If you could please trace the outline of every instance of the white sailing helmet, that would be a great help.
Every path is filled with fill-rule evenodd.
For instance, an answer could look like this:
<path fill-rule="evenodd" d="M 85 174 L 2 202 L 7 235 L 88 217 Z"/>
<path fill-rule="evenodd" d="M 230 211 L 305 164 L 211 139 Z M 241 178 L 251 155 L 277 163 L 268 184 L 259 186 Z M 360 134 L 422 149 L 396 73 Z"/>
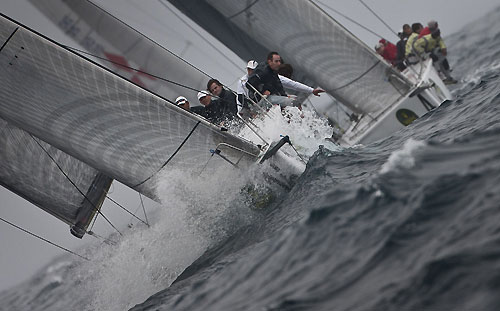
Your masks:
<path fill-rule="evenodd" d="M 180 96 L 176 98 L 175 103 L 177 106 L 182 105 L 188 102 L 188 101 L 184 96 Z"/>
<path fill-rule="evenodd" d="M 247 67 L 245 68 L 254 69 L 258 66 L 258 63 L 254 60 L 250 60 L 249 62 L 248 60 Z"/>
<path fill-rule="evenodd" d="M 205 91 L 201 91 L 199 92 L 198 92 L 197 96 L 198 100 L 199 100 L 204 97 L 208 95 L 210 95 Z"/>

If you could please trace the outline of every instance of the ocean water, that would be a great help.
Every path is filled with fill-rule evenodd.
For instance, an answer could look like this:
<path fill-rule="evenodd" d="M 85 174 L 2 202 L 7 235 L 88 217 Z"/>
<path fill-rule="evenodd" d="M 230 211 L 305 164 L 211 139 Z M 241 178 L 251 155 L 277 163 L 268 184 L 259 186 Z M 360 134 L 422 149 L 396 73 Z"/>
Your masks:
<path fill-rule="evenodd" d="M 93 245 L 81 251 L 93 260 L 89 263 L 67 255 L 57 259 L 28 281 L 0 294 L 0 310 L 355 310 L 499 310 L 500 303 L 500 8 L 455 34 L 445 37 L 454 76 L 461 82 L 453 88 L 454 100 L 441 106 L 390 137 L 366 146 L 339 148 L 325 143 L 323 148 L 309 148 L 304 141 L 302 152 L 311 156 L 306 165 L 297 160 L 294 167 L 305 172 L 296 177 L 294 188 L 268 190 L 262 177 L 266 165 L 244 177 L 230 171 L 195 179 L 186 178 L 181 171 L 169 171 L 163 180 L 183 180 L 174 187 L 161 182 L 158 191 L 167 203 L 153 213 L 151 229 L 133 226 L 122 238 L 112 237 L 115 243 Z M 304 134 L 315 143 L 322 134 L 322 120 L 313 120 L 317 130 Z M 249 181 L 256 185 L 252 191 L 240 191 Z M 266 199 L 256 203 L 253 192 Z"/>

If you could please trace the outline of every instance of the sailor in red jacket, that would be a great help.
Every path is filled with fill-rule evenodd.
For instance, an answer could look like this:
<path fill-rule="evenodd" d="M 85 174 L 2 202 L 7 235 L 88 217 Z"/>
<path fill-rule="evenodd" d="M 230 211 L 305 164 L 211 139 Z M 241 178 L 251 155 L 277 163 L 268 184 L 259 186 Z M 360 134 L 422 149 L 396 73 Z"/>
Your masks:
<path fill-rule="evenodd" d="M 428 26 L 422 29 L 420 33 L 418 38 L 420 38 L 424 36 L 425 35 L 431 34 L 432 32 L 438 28 L 438 22 L 434 20 L 432 20 L 428 22 Z"/>
<path fill-rule="evenodd" d="M 396 63 L 397 57 L 397 47 L 393 43 L 389 42 L 384 39 L 380 39 L 379 43 L 375 46 L 375 48 L 376 52 L 382 56 L 382 57 L 393 65 Z"/>

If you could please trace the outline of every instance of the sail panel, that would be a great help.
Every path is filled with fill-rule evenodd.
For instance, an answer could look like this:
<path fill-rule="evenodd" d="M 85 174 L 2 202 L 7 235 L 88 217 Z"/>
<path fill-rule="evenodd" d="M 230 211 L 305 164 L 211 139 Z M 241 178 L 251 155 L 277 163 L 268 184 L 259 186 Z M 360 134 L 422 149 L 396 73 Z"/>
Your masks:
<path fill-rule="evenodd" d="M 297 72 L 305 73 L 306 78 L 313 81 L 355 112 L 376 114 L 384 110 L 408 92 L 411 84 L 380 57 L 311 1 L 301 0 L 264 0 L 256 1 L 205 0 L 196 2 L 205 2 L 222 14 L 236 28 L 264 46 L 270 51 L 278 51 L 285 61 L 292 64 Z M 182 10 L 183 5 L 177 0 L 168 0 Z M 234 49 L 233 44 L 238 45 L 237 40 L 227 47 Z"/>
<path fill-rule="evenodd" d="M 50 144 L 109 176 L 156 199 L 154 177 L 164 167 L 181 167 L 198 173 L 212 157 L 211 149 L 215 149 L 219 143 L 226 143 L 244 151 L 226 150 L 228 157 L 237 160 L 243 156 L 241 163 L 251 163 L 260 152 L 259 148 L 251 143 L 236 137 L 138 86 L 73 52 L 25 28 L 19 28 L 0 52 L 0 99 L 0 116 L 15 126 L 33 134 Z M 14 22 L 2 17 L 0 21 L 0 38 L 9 36 L 9 30 L 16 27 Z"/>
<path fill-rule="evenodd" d="M 183 60 L 109 14 L 90 1 L 84 0 L 65 1 L 61 0 L 29 0 L 34 6 L 91 54 L 101 58 L 97 61 L 107 68 L 152 91 L 172 100 L 181 95 L 185 96 L 195 106 L 198 102 L 196 95 L 198 91 L 206 89 L 206 84 L 211 77 L 188 64 Z M 139 73 L 129 68 L 140 69 Z M 157 77 L 159 77 L 173 82 L 165 81 Z"/>
<path fill-rule="evenodd" d="M 268 49 L 260 43 L 235 26 L 230 20 L 226 18 L 210 4 L 204 1 L 194 0 L 168 0 L 178 9 L 190 19 L 196 22 L 202 28 L 208 32 L 219 41 L 230 48 L 236 54 L 242 59 L 246 61 L 253 59 L 258 61 L 268 53 Z"/>
<path fill-rule="evenodd" d="M 14 126 L 10 125 L 7 121 L 0 119 L 0 184 L 10 190 L 73 227 L 72 231 L 80 232 L 78 237 L 82 237 L 91 220 L 101 206 L 112 180 L 84 163 L 72 157 L 52 146 L 32 136 L 28 133 Z"/>

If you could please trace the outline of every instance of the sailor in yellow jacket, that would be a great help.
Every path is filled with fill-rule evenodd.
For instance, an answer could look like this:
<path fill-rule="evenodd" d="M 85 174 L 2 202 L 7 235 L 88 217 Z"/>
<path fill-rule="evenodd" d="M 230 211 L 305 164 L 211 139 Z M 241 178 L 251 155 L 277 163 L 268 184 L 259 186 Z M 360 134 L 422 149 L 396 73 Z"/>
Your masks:
<path fill-rule="evenodd" d="M 429 34 L 424 36 L 414 41 L 412 45 L 412 49 L 414 53 L 420 56 L 424 56 L 425 54 L 429 54 L 434 52 L 434 50 L 438 47 L 443 50 L 446 50 L 446 46 L 444 42 L 440 36 L 439 29 L 431 34 Z"/>
<path fill-rule="evenodd" d="M 427 57 L 431 57 L 438 69 L 446 78 L 442 80 L 447 84 L 453 84 L 458 82 L 451 77 L 448 63 L 446 59 L 446 55 L 447 51 L 443 40 L 440 35 L 440 29 L 435 29 L 431 34 L 425 35 L 417 40 L 413 41 L 411 48 L 411 52 L 417 56 L 422 59 L 426 59 Z"/>
<path fill-rule="evenodd" d="M 412 23 L 412 32 L 409 36 L 406 43 L 405 48 L 405 58 L 408 58 L 409 56 L 413 56 L 412 50 L 413 44 L 418 38 L 421 31 L 423 27 L 422 24 L 418 23 L 414 23 L 413 25 Z M 410 63 L 415 63 L 419 61 L 417 60 L 413 60 L 409 59 Z"/>

